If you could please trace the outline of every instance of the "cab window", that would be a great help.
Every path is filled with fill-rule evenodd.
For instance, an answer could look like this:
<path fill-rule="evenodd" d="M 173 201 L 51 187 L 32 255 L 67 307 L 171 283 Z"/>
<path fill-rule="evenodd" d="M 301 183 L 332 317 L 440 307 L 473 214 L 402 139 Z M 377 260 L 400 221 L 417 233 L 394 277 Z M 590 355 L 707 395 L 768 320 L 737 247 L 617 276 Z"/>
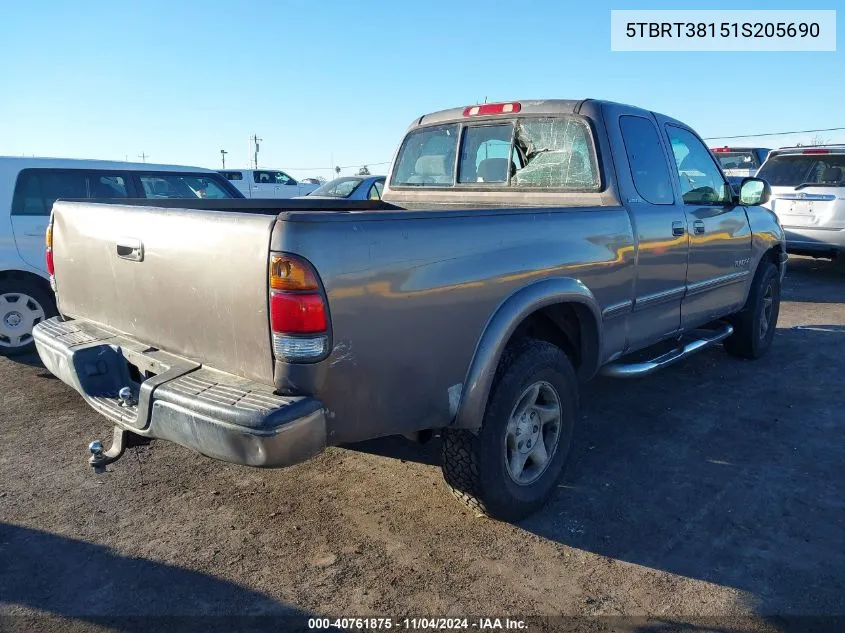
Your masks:
<path fill-rule="evenodd" d="M 669 170 L 657 129 L 651 121 L 643 117 L 627 115 L 619 118 L 619 123 L 634 186 L 641 197 L 650 204 L 672 204 L 674 200 Z"/>
<path fill-rule="evenodd" d="M 698 205 L 723 205 L 731 202 L 732 196 L 730 188 L 725 181 L 708 148 L 693 134 L 687 130 L 671 125 L 666 125 L 673 153 L 682 197 L 685 204 Z"/>

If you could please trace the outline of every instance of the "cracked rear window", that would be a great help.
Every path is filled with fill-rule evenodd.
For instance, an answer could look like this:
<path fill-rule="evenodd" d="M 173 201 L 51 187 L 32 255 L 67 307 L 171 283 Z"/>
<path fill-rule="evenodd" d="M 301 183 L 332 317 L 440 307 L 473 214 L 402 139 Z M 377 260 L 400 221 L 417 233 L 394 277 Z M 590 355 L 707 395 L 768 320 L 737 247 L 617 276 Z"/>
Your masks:
<path fill-rule="evenodd" d="M 497 188 L 533 188 L 581 191 L 599 190 L 600 181 L 591 130 L 582 117 L 567 115 L 550 118 L 495 119 L 465 126 L 461 135 L 457 169 L 457 184 Z M 453 124 L 416 130 L 410 133 L 403 144 L 391 184 L 395 186 L 455 186 L 455 162 L 459 144 L 459 125 Z"/>

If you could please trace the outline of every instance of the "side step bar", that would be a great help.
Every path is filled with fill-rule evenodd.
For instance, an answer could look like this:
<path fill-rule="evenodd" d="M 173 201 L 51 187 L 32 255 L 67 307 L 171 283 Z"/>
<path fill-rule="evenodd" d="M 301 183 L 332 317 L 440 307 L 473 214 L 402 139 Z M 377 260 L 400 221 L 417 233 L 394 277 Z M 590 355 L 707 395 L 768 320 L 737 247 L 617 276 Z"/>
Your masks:
<path fill-rule="evenodd" d="M 702 336 L 652 359 L 633 363 L 617 362 L 611 363 L 603 367 L 600 373 L 605 376 L 619 378 L 633 378 L 647 375 L 672 364 L 695 353 L 722 341 L 733 333 L 733 327 L 729 324 L 724 324 L 719 329 L 711 330 L 696 330 L 696 332 L 707 333 Z"/>

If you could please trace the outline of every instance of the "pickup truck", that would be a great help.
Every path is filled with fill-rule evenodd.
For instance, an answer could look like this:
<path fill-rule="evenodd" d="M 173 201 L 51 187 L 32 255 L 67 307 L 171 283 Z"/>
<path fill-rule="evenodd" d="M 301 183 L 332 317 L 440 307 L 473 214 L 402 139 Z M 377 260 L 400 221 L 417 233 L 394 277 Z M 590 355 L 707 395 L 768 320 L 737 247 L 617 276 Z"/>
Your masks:
<path fill-rule="evenodd" d="M 719 342 L 731 354 L 755 359 L 768 351 L 775 333 L 786 258 L 784 235 L 775 215 L 763 206 L 771 192 L 764 181 L 748 177 L 734 194 L 709 149 L 689 126 L 665 116 L 630 106 L 594 100 L 545 100 L 476 105 L 424 115 L 413 121 L 393 160 L 382 201 L 291 200 L 162 201 L 129 203 L 55 202 L 47 237 L 47 256 L 61 316 L 37 324 L 34 337 L 44 365 L 116 426 L 113 447 L 92 446 L 91 463 L 102 470 L 135 435 L 174 441 L 214 458 L 251 466 L 278 467 L 300 462 L 329 447 L 397 433 L 421 440 L 440 434 L 444 479 L 460 500 L 491 517 L 515 521 L 540 508 L 553 492 L 568 458 L 579 404 L 579 385 L 597 374 L 623 378 L 647 374 Z"/>

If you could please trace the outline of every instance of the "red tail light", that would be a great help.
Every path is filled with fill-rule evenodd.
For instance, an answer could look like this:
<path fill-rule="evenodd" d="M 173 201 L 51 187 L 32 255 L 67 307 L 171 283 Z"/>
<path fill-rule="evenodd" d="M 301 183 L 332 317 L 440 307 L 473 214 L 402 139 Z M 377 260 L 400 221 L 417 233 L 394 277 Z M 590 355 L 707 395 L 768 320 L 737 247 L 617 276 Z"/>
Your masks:
<path fill-rule="evenodd" d="M 521 104 L 517 102 L 510 102 L 506 103 L 496 103 L 471 106 L 464 109 L 463 114 L 464 117 L 502 114 L 512 114 L 519 113 L 521 109 Z"/>
<path fill-rule="evenodd" d="M 731 151 L 729 147 L 722 147 L 720 148 L 714 148 L 713 147 L 712 152 L 717 153 L 726 153 Z"/>
<path fill-rule="evenodd" d="M 271 328 L 274 333 L 289 334 L 311 334 L 324 333 L 327 329 L 327 321 L 325 307 L 322 297 L 318 293 L 298 294 L 281 293 L 273 292 L 270 298 L 270 310 Z"/>
<path fill-rule="evenodd" d="M 51 220 L 48 224 L 45 234 L 46 254 L 46 265 L 48 273 L 52 276 L 54 275 L 54 267 L 52 247 L 53 245 L 53 230 L 52 217 Z"/>
<path fill-rule="evenodd" d="M 808 149 L 802 151 L 802 154 L 808 155 L 817 154 L 830 154 L 830 150 L 822 149 Z"/>
<path fill-rule="evenodd" d="M 301 258 L 285 254 L 271 254 L 269 264 L 269 302 L 270 322 L 274 355 L 279 360 L 291 362 L 312 362 L 325 356 L 329 346 L 327 306 L 320 291 L 320 283 L 316 272 L 310 263 Z"/>

